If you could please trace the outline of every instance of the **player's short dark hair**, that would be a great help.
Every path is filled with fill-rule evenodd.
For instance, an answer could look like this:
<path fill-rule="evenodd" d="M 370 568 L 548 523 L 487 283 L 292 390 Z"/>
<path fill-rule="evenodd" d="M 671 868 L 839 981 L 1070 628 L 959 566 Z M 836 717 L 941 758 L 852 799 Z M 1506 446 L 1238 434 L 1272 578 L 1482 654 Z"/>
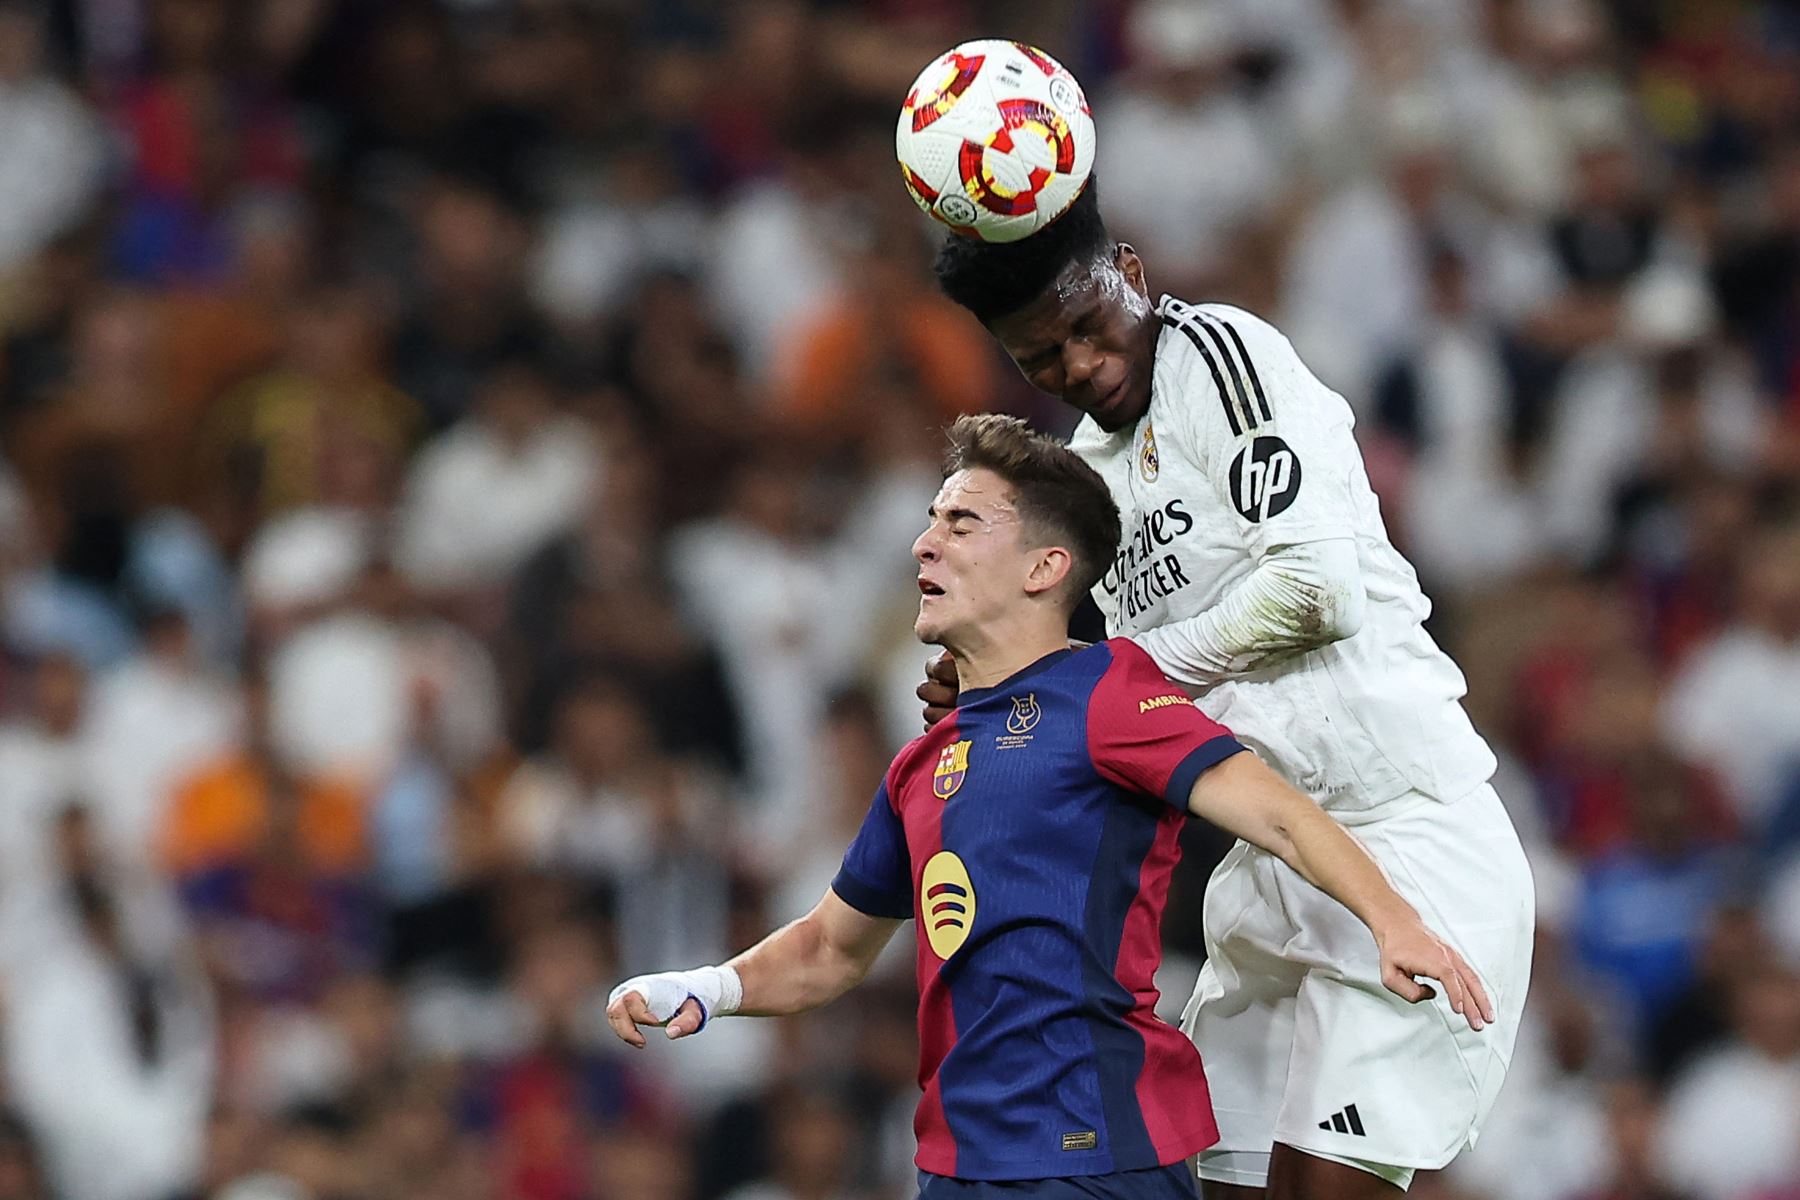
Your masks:
<path fill-rule="evenodd" d="M 1063 443 L 1033 430 L 1020 418 L 995 414 L 962 415 L 950 426 L 942 470 L 945 478 L 961 470 L 986 469 L 1001 477 L 1010 486 L 1027 535 L 1043 539 L 1042 544 L 1066 544 L 1073 556 L 1068 597 L 1071 610 L 1103 576 L 1118 550 L 1121 527 L 1119 511 L 1100 475 Z"/>
<path fill-rule="evenodd" d="M 1099 213 L 1096 181 L 1092 178 L 1068 211 L 1055 222 L 1029 236 L 1013 242 L 989 243 L 952 233 L 946 238 L 935 257 L 934 272 L 941 290 L 985 325 L 1019 310 L 1036 300 L 1071 264 L 1091 262 L 1100 257 L 1109 257 L 1115 245 Z"/>

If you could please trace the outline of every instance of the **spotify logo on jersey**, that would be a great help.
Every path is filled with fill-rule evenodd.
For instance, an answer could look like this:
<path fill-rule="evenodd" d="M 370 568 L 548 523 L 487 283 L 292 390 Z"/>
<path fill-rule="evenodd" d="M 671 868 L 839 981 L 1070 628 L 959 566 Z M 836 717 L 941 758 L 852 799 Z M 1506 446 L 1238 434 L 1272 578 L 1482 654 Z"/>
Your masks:
<path fill-rule="evenodd" d="M 972 882 L 964 865 L 957 855 L 949 851 L 941 851 L 928 860 L 921 877 L 920 917 L 930 947 L 940 959 L 947 959 L 966 941 L 975 918 L 976 902 Z"/>
<path fill-rule="evenodd" d="M 1259 436 L 1233 460 L 1229 470 L 1229 484 L 1233 505 L 1247 521 L 1258 522 L 1281 513 L 1293 503 L 1301 486 L 1302 471 L 1299 459 L 1281 438 L 1270 436 Z"/>

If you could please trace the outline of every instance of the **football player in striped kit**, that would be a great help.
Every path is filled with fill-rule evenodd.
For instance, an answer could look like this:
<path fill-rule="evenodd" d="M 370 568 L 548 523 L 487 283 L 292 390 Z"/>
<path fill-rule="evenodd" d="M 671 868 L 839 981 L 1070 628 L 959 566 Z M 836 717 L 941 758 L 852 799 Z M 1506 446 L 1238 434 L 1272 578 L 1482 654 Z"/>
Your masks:
<path fill-rule="evenodd" d="M 643 1046 L 639 1025 L 667 1023 L 670 1038 L 698 1032 L 712 1015 L 793 1013 L 822 1005 L 859 983 L 903 919 L 916 919 L 922 1097 L 915 1119 L 922 1200 L 1193 1200 L 1195 1183 L 1184 1161 L 1217 1137 L 1200 1056 L 1187 1039 L 1155 1016 L 1160 918 L 1185 816 L 1201 816 L 1259 846 L 1359 915 L 1399 1003 L 1432 995 L 1414 976 L 1435 978 L 1466 1025 L 1479 1030 L 1491 1009 L 1460 956 L 1431 933 L 1358 843 L 1171 685 L 1142 650 L 1123 638 L 1071 650 L 1068 617 L 1113 558 L 1119 517 L 1102 480 L 1067 449 L 1009 417 L 959 419 L 928 528 L 913 545 L 919 568 L 918 636 L 955 652 L 963 686 L 955 712 L 903 749 L 887 771 L 839 873 L 815 911 L 721 966 L 643 976 L 622 983 L 609 998 L 608 1019 L 622 1040 Z"/>
<path fill-rule="evenodd" d="M 1060 221 L 1024 240 L 998 245 L 948 237 L 935 264 L 941 287 L 994 334 L 1031 384 L 1085 413 L 1069 445 L 1103 477 L 1123 516 L 1118 554 L 1092 593 L 1113 636 L 1129 636 L 1212 717 L 1358 836 L 1405 895 L 1472 960 L 1499 1012 L 1495 1025 L 1478 1034 L 1452 1018 L 1443 1003 L 1411 1006 L 1381 986 L 1377 948 L 1355 919 L 1276 859 L 1240 841 L 1210 879 L 1204 923 L 1209 957 L 1182 1020 L 1207 1063 L 1222 1139 L 1194 1163 L 1208 1200 L 1372 1200 L 1404 1191 L 1416 1169 L 1440 1168 L 1474 1140 L 1506 1074 L 1527 989 L 1535 908 L 1530 872 L 1512 825 L 1489 782 L 1497 762 L 1460 707 L 1465 679 L 1421 625 L 1430 608 L 1411 567 L 1389 542 L 1352 430 L 1351 408 L 1311 373 L 1276 328 L 1237 307 L 1153 297 L 1140 256 L 1108 235 L 1092 185 Z M 940 658 L 920 693 L 933 720 L 955 702 L 952 665 Z"/>

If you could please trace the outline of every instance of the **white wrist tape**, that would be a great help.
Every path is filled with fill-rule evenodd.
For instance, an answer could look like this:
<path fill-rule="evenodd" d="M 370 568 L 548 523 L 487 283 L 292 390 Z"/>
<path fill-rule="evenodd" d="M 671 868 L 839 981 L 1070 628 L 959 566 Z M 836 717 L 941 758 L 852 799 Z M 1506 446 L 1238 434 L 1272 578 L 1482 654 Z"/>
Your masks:
<path fill-rule="evenodd" d="M 743 992 L 741 980 L 735 969 L 729 966 L 707 966 L 690 970 L 654 973 L 631 978 L 617 986 L 608 997 L 609 1006 L 628 992 L 635 992 L 642 996 L 652 1016 L 663 1025 L 672 1019 L 689 998 L 694 999 L 701 1009 L 700 1032 L 713 1017 L 733 1015 L 741 1005 Z"/>

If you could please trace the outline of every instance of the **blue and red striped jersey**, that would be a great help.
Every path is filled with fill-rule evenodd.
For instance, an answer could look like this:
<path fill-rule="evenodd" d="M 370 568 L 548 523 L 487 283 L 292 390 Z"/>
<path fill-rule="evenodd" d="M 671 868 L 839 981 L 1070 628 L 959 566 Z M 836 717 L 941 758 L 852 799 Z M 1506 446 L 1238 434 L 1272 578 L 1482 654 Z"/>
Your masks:
<path fill-rule="evenodd" d="M 1184 1035 L 1154 1015 L 1161 920 L 1190 788 L 1202 771 L 1244 748 L 1165 678 L 1145 652 L 1127 640 L 1047 655 L 995 687 L 962 692 L 958 709 L 895 757 L 832 886 L 841 898 L 866 914 L 916 920 L 922 1100 L 915 1121 L 921 1170 L 965 1179 L 1004 1180 L 1102 1174 L 1174 1163 L 1212 1144 L 1218 1135 L 1198 1052 Z"/>

